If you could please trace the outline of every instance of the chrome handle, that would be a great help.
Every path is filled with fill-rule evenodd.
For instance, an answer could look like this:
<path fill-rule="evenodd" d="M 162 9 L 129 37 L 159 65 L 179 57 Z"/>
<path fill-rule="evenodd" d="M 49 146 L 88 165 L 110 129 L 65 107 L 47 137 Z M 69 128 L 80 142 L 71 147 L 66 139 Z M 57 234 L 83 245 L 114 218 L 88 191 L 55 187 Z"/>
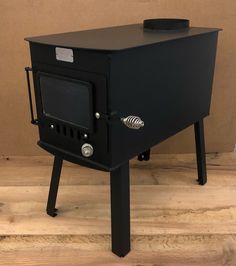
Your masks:
<path fill-rule="evenodd" d="M 140 117 L 136 116 L 133 116 L 131 115 L 124 118 L 121 118 L 122 123 L 126 126 L 131 129 L 139 129 L 143 127 L 144 127 L 144 122 Z"/>

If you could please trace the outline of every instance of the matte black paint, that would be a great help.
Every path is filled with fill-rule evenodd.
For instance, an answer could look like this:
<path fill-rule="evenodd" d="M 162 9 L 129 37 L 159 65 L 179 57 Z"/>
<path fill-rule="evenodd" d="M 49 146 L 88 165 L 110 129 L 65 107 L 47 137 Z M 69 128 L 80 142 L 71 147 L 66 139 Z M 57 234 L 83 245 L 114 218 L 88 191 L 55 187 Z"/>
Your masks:
<path fill-rule="evenodd" d="M 34 118 L 31 93 L 29 87 L 29 98 L 33 123 L 38 125 L 40 138 L 38 145 L 55 156 L 47 208 L 47 213 L 52 216 L 56 215 L 55 207 L 61 169 L 63 159 L 88 167 L 111 172 L 111 205 L 112 237 L 112 251 L 119 256 L 124 256 L 130 251 L 129 169 L 129 160 L 138 155 L 139 160 L 149 160 L 151 147 L 194 123 L 198 170 L 198 182 L 203 185 L 207 182 L 204 139 L 203 120 L 209 113 L 218 33 L 219 29 L 199 28 L 191 28 L 183 30 L 166 32 L 162 31 L 144 30 L 142 24 L 131 25 L 79 32 L 58 34 L 31 38 L 27 38 L 30 44 L 37 113 L 37 119 Z M 91 84 L 91 99 L 89 109 L 100 114 L 100 120 L 91 115 L 89 123 L 93 126 L 87 128 L 51 117 L 46 116 L 43 110 L 41 90 L 39 80 L 41 72 L 46 74 L 60 76 L 64 79 L 73 79 Z M 146 125 L 141 130 L 133 130 L 128 128 L 121 122 L 121 118 L 131 115 L 140 116 Z M 73 48 L 74 62 L 70 63 L 56 60 L 55 49 L 57 47 Z M 94 155 L 89 158 L 84 158 L 80 150 L 85 141 L 94 146 Z M 28 85 L 30 85 L 28 69 L 26 67 Z M 83 138 L 85 134 L 89 135 L 87 139 Z M 49 126 L 53 124 L 53 129 Z"/>
<path fill-rule="evenodd" d="M 129 162 L 127 162 L 115 170 L 111 172 L 110 177 L 111 202 L 111 221 L 112 243 L 112 249 L 113 253 L 117 254 L 118 256 L 123 257 L 130 251 L 130 193 L 129 178 L 130 180 L 129 173 Z"/>
<path fill-rule="evenodd" d="M 129 115 L 136 115 L 141 117 L 145 124 L 143 128 L 139 130 L 132 130 L 126 127 L 117 120 L 110 124 L 110 128 L 112 167 L 119 165 L 148 149 L 196 122 L 209 114 L 216 50 L 217 36 L 217 32 L 207 34 L 173 41 L 147 47 L 143 47 L 112 54 L 110 55 L 111 65 L 109 84 L 109 104 L 110 109 L 117 112 L 118 117 L 125 117 Z"/>
<path fill-rule="evenodd" d="M 57 214 L 57 209 L 55 208 L 56 204 L 57 195 L 58 191 L 58 187 L 59 185 L 61 172 L 63 161 L 59 156 L 55 156 L 54 161 L 51 179 L 50 186 L 49 194 L 48 196 L 47 209 L 46 207 L 47 214 L 53 217 L 55 217 Z"/>
<path fill-rule="evenodd" d="M 91 117 L 93 126 L 93 130 L 80 129 L 81 127 L 53 118 L 45 116 L 42 105 L 41 98 L 40 84 L 39 81 L 40 73 L 42 72 L 54 75 L 60 75 L 63 77 L 81 80 L 92 83 L 93 99 L 93 110 L 103 114 L 107 114 L 107 93 L 106 78 L 102 75 L 91 72 L 74 70 L 74 69 L 67 68 L 46 64 L 42 64 L 37 62 L 33 62 L 33 70 L 37 112 L 40 140 L 39 145 L 48 151 L 55 155 L 60 154 L 63 159 L 78 163 L 89 162 L 91 167 L 98 169 L 109 170 L 110 161 L 109 150 L 109 139 L 108 132 L 109 128 L 106 119 L 96 120 L 94 116 Z M 93 156 L 88 160 L 81 155 L 81 147 L 85 142 L 89 142 L 94 146 L 95 152 Z M 83 138 L 84 133 L 88 135 L 88 139 L 87 140 Z M 74 132 L 73 137 L 69 134 L 71 129 Z M 49 128 L 51 124 L 55 125 L 54 129 Z M 60 132 L 57 131 L 57 126 L 60 126 Z M 66 128 L 66 134 L 62 131 Z"/>
<path fill-rule="evenodd" d="M 143 28 L 145 29 L 158 30 L 166 30 L 164 31 L 175 30 L 188 29 L 189 27 L 190 21 L 186 19 L 163 18 L 159 18 L 157 19 L 148 19 L 144 20 L 143 24 Z"/>
<path fill-rule="evenodd" d="M 77 49 L 98 51 L 99 52 L 118 52 L 122 50 L 136 48 L 156 44 L 163 42 L 172 41 L 176 39 L 188 38 L 194 36 L 205 34 L 212 32 L 216 32 L 220 29 L 213 28 L 209 28 L 191 27 L 186 31 L 166 32 L 155 32 L 148 30 L 143 30 L 143 24 L 132 24 L 130 25 L 118 26 L 105 28 L 81 31 L 69 32 L 64 33 L 33 37 L 26 38 L 26 40 L 32 43 L 62 47 L 68 47 Z"/>
<path fill-rule="evenodd" d="M 93 100 L 92 85 L 88 82 L 72 79 L 64 78 L 60 76 L 55 75 L 51 75 L 43 73 L 39 73 L 39 81 L 42 100 L 42 104 L 43 110 L 44 115 L 51 118 L 70 123 L 75 126 L 85 130 L 92 130 L 93 126 Z"/>
<path fill-rule="evenodd" d="M 209 33 L 207 28 L 207 33 L 194 35 L 187 38 L 174 39 L 173 41 L 160 42 L 137 48 L 118 51 L 114 53 L 74 49 L 74 63 L 57 61 L 55 55 L 55 47 L 51 46 L 30 43 L 34 77 L 35 89 L 40 136 L 40 146 L 56 155 L 59 151 L 61 155 L 65 150 L 63 159 L 72 160 L 68 157 L 73 157 L 73 162 L 82 163 L 86 161 L 86 165 L 108 171 L 118 167 L 128 160 L 157 144 L 208 115 L 209 111 L 215 59 L 217 38 L 218 33 L 214 30 Z M 39 72 L 47 73 L 89 82 L 93 85 L 93 111 L 101 113 L 101 118 L 97 120 L 93 118 L 94 131 L 90 133 L 88 141 L 94 146 L 94 155 L 88 160 L 81 156 L 80 148 L 84 142 L 82 135 L 87 132 L 70 125 L 44 116 L 42 110 L 40 87 L 37 77 Z M 138 115 L 145 121 L 145 127 L 139 130 L 132 130 L 126 127 L 120 122 L 120 118 L 130 115 Z M 56 123 L 63 127 L 67 127 L 74 131 L 78 131 L 81 137 L 78 142 L 71 138 L 66 137 L 49 128 L 50 123 Z"/>
<path fill-rule="evenodd" d="M 204 185 L 207 181 L 206 159 L 205 156 L 205 148 L 204 131 L 204 127 L 203 120 L 200 120 L 194 124 L 195 136 L 196 151 L 197 159 L 198 174 L 198 178 L 197 181 L 198 181 L 200 185 Z"/>

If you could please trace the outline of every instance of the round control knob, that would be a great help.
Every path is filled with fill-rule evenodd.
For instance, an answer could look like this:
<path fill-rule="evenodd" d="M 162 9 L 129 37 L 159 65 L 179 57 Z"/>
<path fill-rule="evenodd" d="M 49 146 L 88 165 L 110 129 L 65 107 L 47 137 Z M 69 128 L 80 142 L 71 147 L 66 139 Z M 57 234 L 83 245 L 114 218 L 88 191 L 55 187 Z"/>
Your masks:
<path fill-rule="evenodd" d="M 93 154 L 93 149 L 92 145 L 91 145 L 87 143 L 86 143 L 84 144 L 83 144 L 81 148 L 81 152 L 84 157 L 91 157 Z"/>

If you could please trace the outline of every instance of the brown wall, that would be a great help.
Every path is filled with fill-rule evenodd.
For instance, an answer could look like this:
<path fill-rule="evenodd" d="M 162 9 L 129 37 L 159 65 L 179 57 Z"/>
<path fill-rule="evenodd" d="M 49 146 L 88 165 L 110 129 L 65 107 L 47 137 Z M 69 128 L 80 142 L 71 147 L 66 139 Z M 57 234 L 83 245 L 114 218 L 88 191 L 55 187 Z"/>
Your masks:
<path fill-rule="evenodd" d="M 225 30 L 220 33 L 211 112 L 211 116 L 205 120 L 207 151 L 232 151 L 236 140 L 236 51 L 236 36 L 235 32 L 236 18 L 236 0 L 230 0 L 100 0 L 0 0 L 0 128 L 0 154 L 34 155 L 42 153 L 36 145 L 37 135 L 37 129 L 29 124 L 29 114 L 25 80 L 24 67 L 30 65 L 29 51 L 27 43 L 23 41 L 24 37 L 29 36 L 110 26 L 142 22 L 144 18 L 161 17 L 185 17 L 190 19 L 192 25 L 198 26 L 219 27 Z M 189 152 L 194 150 L 193 129 L 189 128 L 156 147 L 157 152 Z"/>

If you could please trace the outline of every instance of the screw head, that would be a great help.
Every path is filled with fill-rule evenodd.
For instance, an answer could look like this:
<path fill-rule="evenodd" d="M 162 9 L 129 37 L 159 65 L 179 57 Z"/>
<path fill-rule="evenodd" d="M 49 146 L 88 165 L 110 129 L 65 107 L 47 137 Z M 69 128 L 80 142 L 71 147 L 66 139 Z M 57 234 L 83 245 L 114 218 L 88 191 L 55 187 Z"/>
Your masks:
<path fill-rule="evenodd" d="M 100 113 L 96 112 L 95 115 L 95 116 L 98 120 L 100 117 Z"/>

